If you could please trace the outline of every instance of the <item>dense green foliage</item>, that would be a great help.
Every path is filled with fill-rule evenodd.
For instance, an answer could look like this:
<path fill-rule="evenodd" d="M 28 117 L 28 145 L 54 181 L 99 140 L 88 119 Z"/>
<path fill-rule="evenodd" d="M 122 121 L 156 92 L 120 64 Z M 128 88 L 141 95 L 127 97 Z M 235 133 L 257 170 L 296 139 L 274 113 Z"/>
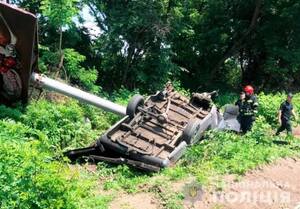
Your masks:
<path fill-rule="evenodd" d="M 113 196 L 108 195 L 104 196 L 95 192 L 97 176 L 89 174 L 83 168 L 68 165 L 69 162 L 62 158 L 62 151 L 83 146 L 87 146 L 99 137 L 101 133 L 109 128 L 119 117 L 94 108 L 89 106 L 81 106 L 76 102 L 67 98 L 62 98 L 58 101 L 58 104 L 44 100 L 37 101 L 33 101 L 25 108 L 20 106 L 13 109 L 0 105 L 0 158 L 0 208 L 20 208 L 28 209 L 35 208 L 106 208 Z M 128 91 L 121 89 L 114 93 L 111 99 L 123 104 L 134 94 Z"/>
<path fill-rule="evenodd" d="M 53 160 L 55 153 L 51 152 L 48 145 L 53 141 L 47 137 L 48 132 L 43 132 L 25 125 L 24 123 L 14 121 L 10 119 L 2 119 L 0 122 L 0 158 L 0 207 L 4 209 L 20 208 L 24 209 L 39 208 L 88 208 L 97 204 L 103 205 L 99 208 L 105 208 L 105 203 L 109 197 L 101 196 L 96 197 L 91 190 L 94 186 L 92 184 L 95 179 L 85 173 L 77 168 L 68 166 L 66 162 L 62 161 Z"/>
<path fill-rule="evenodd" d="M 290 143 L 286 145 L 280 145 L 273 143 L 274 138 L 271 126 L 276 127 L 276 115 L 279 103 L 285 98 L 283 94 L 260 94 L 260 114 L 254 127 L 253 131 L 243 136 L 232 133 L 209 132 L 204 141 L 190 148 L 186 154 L 175 167 L 167 169 L 157 174 L 147 174 L 122 165 L 114 166 L 103 163 L 98 164 L 97 172 L 87 173 L 84 169 L 74 166 L 70 166 L 65 160 L 60 157 L 62 150 L 88 145 L 119 118 L 113 115 L 105 113 L 89 106 L 82 106 L 70 99 L 59 100 L 57 104 L 45 100 L 33 101 L 25 108 L 20 107 L 15 109 L 0 106 L 1 111 L 0 130 L 0 189 L 1 208 L 106 208 L 108 204 L 114 197 L 109 195 L 104 196 L 94 192 L 97 185 L 91 184 L 100 180 L 102 190 L 115 191 L 123 190 L 129 193 L 134 193 L 142 190 L 154 193 L 165 208 L 180 208 L 182 193 L 171 193 L 171 186 L 166 183 L 191 176 L 195 176 L 201 183 L 209 183 L 212 177 L 227 174 L 241 174 L 261 164 L 269 162 L 281 157 L 298 155 L 299 145 L 293 138 L 289 139 Z M 111 99 L 123 104 L 134 94 L 126 90 L 120 90 L 112 95 Z M 233 102 L 235 98 L 231 93 L 218 98 L 219 106 L 229 102 Z M 300 95 L 296 95 L 295 101 L 299 101 Z"/>
<path fill-rule="evenodd" d="M 145 1 L 124 1 L 70 0 L 66 1 L 54 0 L 37 1 L 33 0 L 13 0 L 19 5 L 39 15 L 40 33 L 40 41 L 41 47 L 47 47 L 49 51 L 41 53 L 40 65 L 50 71 L 59 71 L 60 76 L 72 77 L 71 81 L 93 90 L 91 83 L 99 84 L 107 90 L 111 91 L 123 86 L 131 90 L 137 88 L 148 93 L 160 87 L 168 80 L 180 80 L 185 88 L 208 90 L 218 88 L 222 91 L 224 87 L 238 90 L 241 84 L 252 83 L 261 90 L 295 90 L 299 88 L 300 34 L 299 19 L 300 5 L 297 0 L 231 0 L 202 0 L 180 1 L 175 0 Z M 78 53 L 77 59 L 71 58 L 79 69 L 74 77 L 69 61 L 63 62 L 61 54 L 68 54 Z M 91 32 L 85 23 L 94 21 L 93 28 L 101 32 Z M 57 58 L 46 61 L 50 53 Z M 94 20 L 83 17 L 89 12 Z"/>
<path fill-rule="evenodd" d="M 91 129 L 91 124 L 85 123 L 83 111 L 78 107 L 78 105 L 72 102 L 68 102 L 68 104 L 59 104 L 54 106 L 53 104 L 45 101 L 41 101 L 39 102 L 34 102 L 26 110 L 27 114 L 22 117 L 22 120 L 24 124 L 37 130 L 41 131 L 46 134 L 49 140 L 49 145 L 58 149 L 62 149 L 66 147 L 70 147 L 83 146 L 87 142 L 95 137 L 95 133 Z"/>
<path fill-rule="evenodd" d="M 88 172 L 82 167 L 69 164 L 61 155 L 64 150 L 88 145 L 120 118 L 116 116 L 65 98 L 52 102 L 47 100 L 33 101 L 26 107 L 9 108 L 0 105 L 0 208 L 106 208 L 115 196 L 102 194 L 101 190 L 134 193 L 140 190 L 155 193 L 164 208 L 181 208 L 182 193 L 172 193 L 170 182 L 192 176 L 202 183 L 207 183 L 218 175 L 233 174 L 241 175 L 261 164 L 271 162 L 280 157 L 299 155 L 299 144 L 295 138 L 273 137 L 274 130 L 277 126 L 277 114 L 279 105 L 285 98 L 285 94 L 281 93 L 268 94 L 264 92 L 279 90 L 283 91 L 299 89 L 300 37 L 300 3 L 296 0 L 209 0 L 192 0 L 188 1 L 168 0 L 153 1 L 63 0 L 12 0 L 12 2 L 38 15 L 39 21 L 40 58 L 39 67 L 41 72 L 56 78 L 61 78 L 79 87 L 92 92 L 124 105 L 134 93 L 153 93 L 167 81 L 172 80 L 175 87 L 188 96 L 190 90 L 208 90 L 220 88 L 221 93 L 240 89 L 241 84 L 252 83 L 262 92 L 259 96 L 259 116 L 252 132 L 243 136 L 232 133 L 208 132 L 204 141 L 190 148 L 186 154 L 175 167 L 164 170 L 157 174 L 146 174 L 123 165 L 114 166 L 99 162 L 96 172 Z M 86 25 L 87 19 L 83 18 L 85 9 L 91 14 L 100 33 L 93 35 Z M 236 93 L 221 94 L 216 103 L 220 107 L 227 103 L 232 103 L 238 98 Z M 300 111 L 300 94 L 294 98 L 296 108 Z M 273 139 L 289 141 L 286 145 L 275 144 Z M 100 186 L 92 183 L 100 181 Z"/>
<path fill-rule="evenodd" d="M 284 94 L 269 94 L 267 95 L 263 93 L 262 92 L 259 96 L 261 105 L 259 109 L 259 114 L 264 116 L 268 122 L 268 123 L 274 127 L 278 124 L 278 118 L 273 116 L 277 115 L 279 108 L 282 102 L 286 99 L 286 95 Z M 299 93 L 293 100 L 293 104 L 296 110 L 300 111 L 300 100 Z M 298 123 L 300 122 L 298 121 L 297 121 Z"/>

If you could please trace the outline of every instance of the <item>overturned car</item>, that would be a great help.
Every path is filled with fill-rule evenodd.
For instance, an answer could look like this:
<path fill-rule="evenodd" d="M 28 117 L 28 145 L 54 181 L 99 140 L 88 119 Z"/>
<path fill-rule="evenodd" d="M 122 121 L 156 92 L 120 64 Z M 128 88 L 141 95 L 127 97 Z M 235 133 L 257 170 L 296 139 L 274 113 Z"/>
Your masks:
<path fill-rule="evenodd" d="M 0 90 L 1 98 L 0 103 L 9 105 L 19 101 L 26 103 L 28 99 L 28 91 L 30 83 L 34 86 L 58 92 L 76 99 L 122 116 L 121 120 L 114 125 L 91 146 L 66 152 L 65 155 L 73 161 L 84 159 L 95 161 L 102 161 L 119 164 L 127 164 L 148 171 L 156 171 L 174 164 L 183 154 L 188 146 L 197 143 L 208 129 L 232 130 L 239 131 L 239 124 L 236 119 L 238 112 L 237 106 L 227 106 L 223 117 L 211 100 L 218 92 L 204 93 L 195 93 L 189 98 L 174 90 L 172 84 L 168 83 L 164 89 L 145 99 L 140 95 L 136 95 L 131 99 L 126 108 L 112 102 L 70 86 L 37 73 L 37 62 L 38 54 L 37 47 L 36 16 L 5 3 L 0 2 Z"/>
<path fill-rule="evenodd" d="M 196 93 L 189 99 L 174 90 L 169 82 L 165 89 L 149 97 L 144 101 L 143 97 L 139 95 L 135 95 L 128 104 L 126 111 L 127 115 L 113 126 L 105 133 L 100 138 L 93 146 L 82 149 L 74 150 L 65 153 L 69 158 L 73 160 L 83 156 L 96 161 L 108 161 L 114 163 L 125 163 L 142 169 L 155 171 L 173 164 L 182 156 L 188 145 L 192 145 L 198 142 L 207 129 L 216 129 L 221 119 L 221 116 L 212 102 L 211 98 L 216 92 L 200 94 Z"/>

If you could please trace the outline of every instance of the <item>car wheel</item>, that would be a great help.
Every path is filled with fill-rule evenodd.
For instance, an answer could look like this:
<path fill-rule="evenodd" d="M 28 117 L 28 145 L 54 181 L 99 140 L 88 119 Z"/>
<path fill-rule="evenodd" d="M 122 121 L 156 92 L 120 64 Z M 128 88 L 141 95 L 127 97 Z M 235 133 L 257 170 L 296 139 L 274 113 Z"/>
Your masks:
<path fill-rule="evenodd" d="M 187 125 L 183 131 L 182 137 L 185 142 L 189 145 L 194 144 L 201 138 L 201 134 L 198 133 L 199 129 L 200 129 L 201 121 L 198 119 L 192 119 L 190 120 L 189 120 Z"/>
<path fill-rule="evenodd" d="M 129 102 L 127 106 L 126 113 L 130 118 L 133 118 L 136 114 L 138 110 L 139 105 L 140 106 L 143 106 L 144 104 L 144 100 L 143 96 L 139 95 L 134 95 Z"/>
<path fill-rule="evenodd" d="M 233 115 L 238 115 L 239 111 L 239 107 L 234 105 L 228 104 L 227 104 L 224 109 L 224 113 L 227 113 Z"/>

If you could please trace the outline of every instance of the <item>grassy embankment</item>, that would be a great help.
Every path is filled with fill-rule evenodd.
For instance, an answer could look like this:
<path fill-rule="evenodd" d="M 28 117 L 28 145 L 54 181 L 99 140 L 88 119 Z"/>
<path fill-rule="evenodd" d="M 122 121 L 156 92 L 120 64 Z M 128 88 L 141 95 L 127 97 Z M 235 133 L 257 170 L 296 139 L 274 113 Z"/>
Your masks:
<path fill-rule="evenodd" d="M 272 142 L 276 139 L 273 134 L 276 127 L 276 116 L 279 105 L 286 97 L 281 94 L 271 95 L 259 94 L 260 105 L 259 116 L 252 131 L 244 136 L 228 133 L 208 132 L 204 140 L 189 149 L 183 158 L 173 167 L 154 174 L 148 174 L 140 172 L 126 166 L 113 166 L 103 163 L 99 163 L 95 172 L 88 172 L 84 166 L 69 166 L 67 159 L 61 158 L 61 153 L 65 150 L 88 145 L 115 122 L 118 121 L 118 117 L 94 108 L 81 105 L 74 101 L 67 99 L 58 103 L 54 103 L 46 100 L 32 101 L 26 108 L 18 107 L 13 109 L 0 106 L 0 207 L 2 208 L 107 208 L 109 203 L 121 192 L 134 193 L 141 191 L 154 193 L 164 208 L 181 208 L 182 200 L 184 196 L 180 191 L 172 192 L 172 182 L 181 181 L 193 178 L 205 185 L 213 185 L 221 189 L 222 183 L 221 176 L 228 174 L 243 175 L 245 172 L 262 164 L 269 163 L 281 157 L 294 156 L 298 155 L 300 149 L 297 140 L 291 137 L 283 139 L 290 142 L 286 145 L 280 145 Z M 124 105 L 133 93 L 127 91 L 121 91 L 113 95 L 113 99 Z M 237 96 L 230 94 L 218 97 L 217 105 L 221 106 L 227 103 L 232 103 Z M 294 101 L 297 109 L 300 110 L 300 94 L 297 94 Z"/>

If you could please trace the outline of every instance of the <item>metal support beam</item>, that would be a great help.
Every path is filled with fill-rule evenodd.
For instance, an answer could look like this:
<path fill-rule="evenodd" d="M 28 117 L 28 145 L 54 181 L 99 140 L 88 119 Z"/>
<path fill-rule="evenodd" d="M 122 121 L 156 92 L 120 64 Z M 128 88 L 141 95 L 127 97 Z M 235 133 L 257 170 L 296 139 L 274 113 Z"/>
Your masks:
<path fill-rule="evenodd" d="M 48 90 L 57 92 L 62 94 L 76 99 L 80 101 L 94 106 L 102 109 L 119 115 L 124 116 L 126 115 L 126 107 L 119 105 L 107 100 L 101 98 L 92 94 L 83 91 L 79 89 L 75 88 L 63 83 L 49 78 L 43 75 L 38 74 L 36 73 L 32 73 L 31 80 L 42 88 L 44 88 Z"/>

